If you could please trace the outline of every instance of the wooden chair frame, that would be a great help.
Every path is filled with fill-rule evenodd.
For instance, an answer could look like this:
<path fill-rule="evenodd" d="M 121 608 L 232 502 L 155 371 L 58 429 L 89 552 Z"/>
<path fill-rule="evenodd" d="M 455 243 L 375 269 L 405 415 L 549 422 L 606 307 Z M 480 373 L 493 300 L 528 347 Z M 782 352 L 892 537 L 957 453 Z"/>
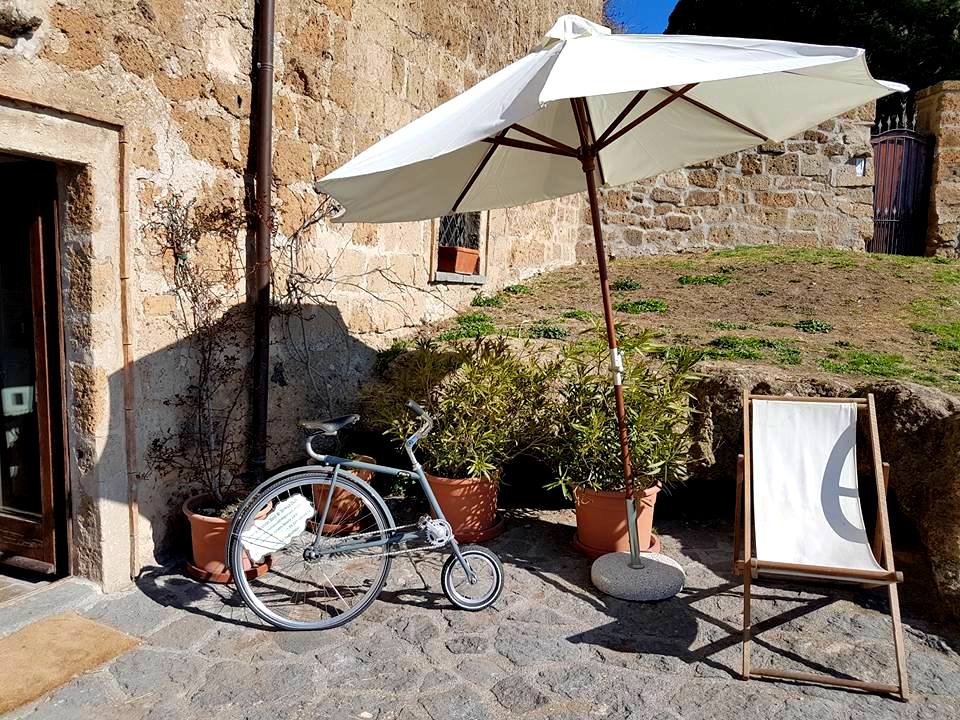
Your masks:
<path fill-rule="evenodd" d="M 733 573 L 743 577 L 743 651 L 741 676 L 745 680 L 762 678 L 806 682 L 895 695 L 906 701 L 909 695 L 905 652 L 897 585 L 904 577 L 895 570 L 886 500 L 886 493 L 889 481 L 889 464 L 882 462 L 877 425 L 874 398 L 871 393 L 865 398 L 821 398 L 756 395 L 745 392 L 743 398 L 744 453 L 738 457 L 736 495 Z M 858 419 L 865 413 L 877 494 L 877 510 L 876 529 L 872 544 L 874 555 L 884 571 L 864 571 L 842 568 L 761 561 L 753 556 L 752 539 L 752 446 L 751 442 L 752 404 L 753 399 L 816 403 L 857 403 Z M 776 572 L 778 577 L 821 579 L 825 577 L 842 581 L 857 582 L 870 586 L 886 585 L 888 589 L 894 648 L 897 666 L 898 686 L 864 681 L 842 679 L 820 674 L 751 666 L 751 582 L 766 570 Z"/>

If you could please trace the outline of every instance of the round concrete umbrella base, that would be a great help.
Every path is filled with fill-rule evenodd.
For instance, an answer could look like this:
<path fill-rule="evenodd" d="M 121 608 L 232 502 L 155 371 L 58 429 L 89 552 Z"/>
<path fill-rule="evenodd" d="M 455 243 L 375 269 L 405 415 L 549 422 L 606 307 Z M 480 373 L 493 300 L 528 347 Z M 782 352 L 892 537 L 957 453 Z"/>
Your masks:
<path fill-rule="evenodd" d="M 662 600 L 674 596 L 683 589 L 686 574 L 677 562 L 661 554 L 646 552 L 639 553 L 642 564 L 641 568 L 633 568 L 629 566 L 630 554 L 625 551 L 605 554 L 594 561 L 591 571 L 591 579 L 596 588 L 604 593 L 623 600 L 645 602 Z"/>

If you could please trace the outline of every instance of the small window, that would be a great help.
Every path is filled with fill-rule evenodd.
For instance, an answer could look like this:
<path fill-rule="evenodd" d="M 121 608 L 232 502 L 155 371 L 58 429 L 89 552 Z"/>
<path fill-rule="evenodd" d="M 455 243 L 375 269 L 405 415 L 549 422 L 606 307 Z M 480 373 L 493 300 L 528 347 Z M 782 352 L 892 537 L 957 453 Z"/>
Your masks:
<path fill-rule="evenodd" d="M 480 212 L 470 212 L 449 215 L 442 217 L 439 224 L 438 247 L 458 247 L 479 250 L 480 242 Z"/>
<path fill-rule="evenodd" d="M 436 270 L 434 281 L 444 283 L 482 284 L 485 280 L 482 248 L 484 235 L 483 218 L 481 212 L 470 212 L 447 215 L 441 218 L 435 223 Z"/>

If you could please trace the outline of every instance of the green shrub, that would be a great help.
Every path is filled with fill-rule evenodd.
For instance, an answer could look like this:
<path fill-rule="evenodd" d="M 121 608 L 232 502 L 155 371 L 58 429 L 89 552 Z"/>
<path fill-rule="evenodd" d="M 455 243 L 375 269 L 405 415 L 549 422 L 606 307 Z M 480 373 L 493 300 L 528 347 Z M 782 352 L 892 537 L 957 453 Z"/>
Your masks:
<path fill-rule="evenodd" d="M 756 360 L 763 359 L 763 349 L 769 346 L 770 341 L 759 338 L 748 338 L 727 335 L 716 338 L 709 342 L 710 349 L 706 351 L 706 356 L 717 359 L 752 359 Z"/>
<path fill-rule="evenodd" d="M 626 278 L 619 278 L 613 281 L 610 288 L 615 291 L 632 291 L 642 289 L 642 284 L 638 281 L 630 277 Z"/>
<path fill-rule="evenodd" d="M 721 286 L 727 284 L 733 279 L 730 274 L 715 274 L 711 275 L 683 275 L 678 278 L 678 282 L 682 285 L 710 285 Z"/>
<path fill-rule="evenodd" d="M 504 288 L 504 291 L 513 295 L 530 295 L 534 294 L 533 289 L 526 285 L 522 284 L 514 284 Z"/>
<path fill-rule="evenodd" d="M 643 489 L 660 482 L 666 487 L 685 481 L 693 442 L 691 385 L 698 378 L 693 369 L 701 354 L 693 350 L 676 348 L 654 360 L 652 352 L 659 349 L 653 342 L 653 333 L 648 332 L 634 337 L 623 347 L 625 372 L 623 382 L 630 450 L 636 489 Z M 546 446 L 545 458 L 557 477 L 548 487 L 560 487 L 568 498 L 576 485 L 598 490 L 623 490 L 624 482 L 613 386 L 609 374 L 610 360 L 604 337 L 596 341 L 573 344 L 567 348 L 559 367 L 559 388 L 550 410 L 553 416 L 553 434 Z"/>
<path fill-rule="evenodd" d="M 471 305 L 477 307 L 497 307 L 499 308 L 504 306 L 504 299 L 498 295 L 484 295 L 483 293 L 479 293 L 471 300 Z"/>
<path fill-rule="evenodd" d="M 393 342 L 389 348 L 377 352 L 374 369 L 378 371 L 384 368 L 398 356 L 411 348 L 411 341 L 403 339 L 398 339 Z"/>
<path fill-rule="evenodd" d="M 829 322 L 813 319 L 804 319 L 793 324 L 794 328 L 802 332 L 809 333 L 828 333 L 833 330 L 833 326 Z"/>
<path fill-rule="evenodd" d="M 405 405 L 408 399 L 414 399 L 432 416 L 434 428 L 418 445 L 429 472 L 452 478 L 471 477 L 498 478 L 501 470 L 510 460 L 543 447 L 552 435 L 552 415 L 548 412 L 550 397 L 560 360 L 542 361 L 520 349 L 510 348 L 504 339 L 480 339 L 441 348 L 430 342 L 419 343 L 415 349 L 397 357 L 363 393 L 364 414 L 371 426 L 397 442 L 402 442 L 420 423 Z"/>
<path fill-rule="evenodd" d="M 760 360 L 765 359 L 769 350 L 772 354 L 775 361 L 783 365 L 799 365 L 802 358 L 800 350 L 788 341 L 756 337 L 727 336 L 717 337 L 709 343 L 709 349 L 705 352 L 706 356 L 716 359 L 737 359 Z"/>
<path fill-rule="evenodd" d="M 579 309 L 572 309 L 561 312 L 561 316 L 567 319 L 590 320 L 595 320 L 596 316 L 594 313 Z"/>
<path fill-rule="evenodd" d="M 640 299 L 642 300 L 620 302 L 615 305 L 615 310 L 631 314 L 637 314 L 649 312 L 656 312 L 658 313 L 667 312 L 668 306 L 666 302 L 660 299 L 654 298 Z"/>
<path fill-rule="evenodd" d="M 487 314 L 480 312 L 474 312 L 462 315 L 456 319 L 457 326 L 438 335 L 438 339 L 445 341 L 450 341 L 468 338 L 475 338 L 497 333 L 496 326 Z"/>
<path fill-rule="evenodd" d="M 551 324 L 545 321 L 541 321 L 533 324 L 529 329 L 527 333 L 528 337 L 539 339 L 564 339 L 570 334 L 566 329 L 557 325 Z"/>

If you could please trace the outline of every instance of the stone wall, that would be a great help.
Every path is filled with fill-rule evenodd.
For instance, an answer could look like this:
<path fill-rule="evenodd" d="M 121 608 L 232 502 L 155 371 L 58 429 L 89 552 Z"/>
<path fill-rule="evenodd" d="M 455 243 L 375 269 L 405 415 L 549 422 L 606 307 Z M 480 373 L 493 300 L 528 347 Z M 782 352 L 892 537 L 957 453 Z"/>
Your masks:
<path fill-rule="evenodd" d="M 960 81 L 954 80 L 940 83 L 917 93 L 917 129 L 935 136 L 931 172 L 931 180 L 926 249 L 928 255 L 960 256 Z"/>
<path fill-rule="evenodd" d="M 781 244 L 817 247 L 844 247 L 862 250 L 872 234 L 873 173 L 869 132 L 874 119 L 873 102 L 784 142 L 770 143 L 627 186 L 603 191 L 602 214 L 610 254 L 620 257 L 677 252 L 749 244 Z M 585 231 L 578 253 L 585 258 L 592 257 L 592 242 Z M 867 158 L 864 174 L 858 176 L 855 163 L 857 157 Z"/>
<path fill-rule="evenodd" d="M 90 479 L 108 459 L 102 443 L 92 445 L 77 434 L 89 417 L 104 421 L 90 427 L 123 443 L 123 394 L 134 398 L 136 448 L 130 482 L 136 496 L 135 565 L 149 564 L 174 538 L 178 503 L 193 491 L 176 473 L 157 474 L 144 453 L 156 437 L 189 420 L 172 408 L 169 400 L 188 385 L 193 371 L 181 316 L 184 308 L 170 285 L 176 258 L 157 243 L 155 222 L 159 206 L 175 195 L 198 208 L 242 208 L 251 148 L 248 123 L 254 0 L 11 0 L 29 22 L 7 29 L 0 47 L 0 94 L 18 120 L 42 132 L 44 116 L 69 115 L 93 126 L 122 127 L 120 181 L 89 187 L 92 198 L 72 198 L 97 210 L 118 206 L 119 187 L 126 198 L 127 268 L 120 268 L 118 229 L 85 249 L 84 263 L 95 271 L 93 292 L 112 314 L 107 324 L 75 307 L 79 328 L 114 354 L 86 354 L 80 371 L 69 374 L 71 478 L 75 516 L 116 507 L 109 519 L 91 520 L 75 538 L 100 548 L 80 570 L 113 588 L 126 581 L 128 479 L 121 466 L 110 465 L 109 484 L 91 489 Z M 560 13 L 573 12 L 598 19 L 601 0 L 502 0 L 484 3 L 454 3 L 437 0 L 285 0 L 277 3 L 275 126 L 277 247 L 309 218 L 319 202 L 311 183 L 382 137 L 532 49 Z M 301 261 L 324 274 L 325 281 L 310 291 L 315 304 L 297 354 L 288 349 L 290 329 L 280 317 L 275 324 L 271 379 L 271 466 L 299 455 L 294 420 L 345 409 L 380 349 L 421 324 L 448 315 L 468 302 L 477 288 L 429 284 L 433 223 L 335 226 L 324 220 L 301 232 L 297 246 Z M 582 211 L 579 197 L 520 209 L 492 212 L 486 217 L 488 291 L 550 267 L 574 262 Z M 197 260 L 226 277 L 222 289 L 226 311 L 244 301 L 245 232 L 237 232 L 226 252 L 237 261 L 230 277 L 211 236 L 198 243 Z M 73 161 L 51 143 L 25 146 L 0 133 L 0 152 L 27 152 L 59 162 Z M 121 337 L 125 331 L 134 360 L 133 389 L 123 383 Z M 118 161 L 81 153 L 81 160 L 100 173 L 116 173 Z M 118 327 L 121 279 L 128 278 L 129 327 Z M 105 555 L 122 559 L 108 568 Z"/>

